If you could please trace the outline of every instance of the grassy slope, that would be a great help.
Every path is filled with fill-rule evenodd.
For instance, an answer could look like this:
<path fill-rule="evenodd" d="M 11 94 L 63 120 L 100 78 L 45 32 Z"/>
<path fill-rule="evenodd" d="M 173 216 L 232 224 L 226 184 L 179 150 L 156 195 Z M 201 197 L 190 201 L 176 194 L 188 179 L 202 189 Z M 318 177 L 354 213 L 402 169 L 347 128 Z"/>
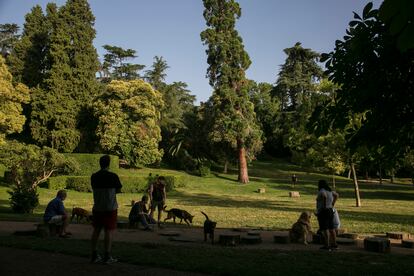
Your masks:
<path fill-rule="evenodd" d="M 316 184 L 318 179 L 324 178 L 330 180 L 330 176 L 307 172 L 296 166 L 278 160 L 254 162 L 249 171 L 251 183 L 244 185 L 237 183 L 237 175 L 235 171 L 228 174 L 215 174 L 209 177 L 202 178 L 175 171 L 167 170 L 142 169 L 138 170 L 121 170 L 119 174 L 128 175 L 147 175 L 151 172 L 155 174 L 169 174 L 184 175 L 186 180 L 186 186 L 168 194 L 167 199 L 168 208 L 175 207 L 184 209 L 195 215 L 194 225 L 201 225 L 204 218 L 200 213 L 202 209 L 214 220 L 218 221 L 218 227 L 258 227 L 274 229 L 289 228 L 296 220 L 300 212 L 306 210 L 313 211 L 315 206 Z M 408 185 L 392 185 L 360 184 L 362 203 L 362 208 L 356 208 L 352 184 L 348 179 L 340 178 L 337 182 L 337 190 L 341 196 L 337 205 L 341 218 L 342 226 L 352 232 L 366 232 L 371 233 L 393 231 L 403 231 L 414 232 L 412 224 L 414 220 L 414 189 Z M 48 201 L 55 196 L 56 191 L 44 189 L 39 189 L 40 197 L 40 206 L 30 215 L 19 215 L 11 214 L 8 204 L 8 195 L 5 187 L 0 187 L 0 219 L 29 220 L 40 218 Z M 65 204 L 68 209 L 78 206 L 88 209 L 92 208 L 92 194 L 70 191 Z M 118 196 L 120 208 L 119 213 L 125 220 L 130 209 L 130 201 L 141 198 L 141 194 L 122 194 Z M 290 185 L 290 176 L 294 171 L 298 176 L 298 185 L 294 190 L 300 191 L 301 197 L 294 199 L 287 196 L 292 189 Z M 266 188 L 266 194 L 257 194 L 257 188 Z M 313 227 L 317 228 L 316 219 L 313 219 Z"/>

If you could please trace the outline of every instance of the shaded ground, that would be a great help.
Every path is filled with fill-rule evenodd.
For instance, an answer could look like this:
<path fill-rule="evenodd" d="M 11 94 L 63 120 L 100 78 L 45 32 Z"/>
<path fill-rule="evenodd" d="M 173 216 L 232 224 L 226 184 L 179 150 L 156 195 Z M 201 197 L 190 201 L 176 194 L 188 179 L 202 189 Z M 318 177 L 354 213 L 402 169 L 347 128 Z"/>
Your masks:
<path fill-rule="evenodd" d="M 51 253 L 45 252 L 11 248 L 0 247 L 0 275 L 26 275 L 40 276 L 47 275 L 100 275 L 104 276 L 111 275 L 149 275 L 154 276 L 175 275 L 180 276 L 203 275 L 194 273 L 174 271 L 172 270 L 119 263 L 109 265 L 97 264 L 90 264 L 86 258 L 84 258 L 56 253 Z"/>
<path fill-rule="evenodd" d="M 44 252 L 0 247 L 0 275 L 26 275 L 29 270 L 31 275 L 47 275 L 56 274 L 56 271 L 60 271 L 60 275 L 141 275 L 198 275 L 195 274 L 164 269 L 120 263 L 109 265 L 103 265 L 89 264 L 88 259 L 80 257 Z M 167 225 L 166 229 L 157 229 L 153 232 L 146 232 L 135 229 L 118 229 L 115 235 L 115 240 L 125 242 L 171 244 L 180 245 L 185 243 L 179 242 L 170 241 L 170 237 L 161 234 L 179 234 L 179 237 L 185 240 L 186 246 L 208 247 L 214 247 L 209 243 L 204 243 L 202 229 L 198 228 L 175 225 Z M 253 245 L 241 245 L 234 248 L 243 250 L 254 249 L 277 249 L 283 251 L 295 250 L 302 251 L 318 251 L 321 245 L 313 244 L 307 246 L 299 244 L 275 244 L 273 241 L 273 235 L 285 233 L 281 231 L 268 231 L 254 230 L 260 233 L 264 243 Z M 26 231 L 35 230 L 36 226 L 34 222 L 22 222 L 0 221 L 0 236 L 12 235 L 15 231 Z M 72 239 L 89 240 L 92 229 L 91 225 L 83 224 L 71 224 L 69 229 L 73 234 Z M 401 248 L 400 241 L 392 240 L 392 247 L 391 254 L 405 254 L 414 255 L 414 249 Z M 362 238 L 358 240 L 356 245 L 344 245 L 340 247 L 340 252 L 365 252 L 363 248 L 363 241 Z M 236 233 L 230 229 L 216 229 L 216 242 L 220 234 L 229 232 Z M 242 228 L 241 236 L 247 235 Z"/>

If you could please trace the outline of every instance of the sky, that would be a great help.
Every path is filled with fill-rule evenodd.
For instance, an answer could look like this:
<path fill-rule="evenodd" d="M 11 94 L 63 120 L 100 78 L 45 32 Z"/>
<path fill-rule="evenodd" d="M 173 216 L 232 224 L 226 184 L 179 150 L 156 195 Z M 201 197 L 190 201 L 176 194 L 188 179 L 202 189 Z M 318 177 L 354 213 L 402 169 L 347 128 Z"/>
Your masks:
<path fill-rule="evenodd" d="M 94 44 L 101 58 L 105 52 L 101 46 L 108 44 L 136 50 L 138 57 L 132 62 L 145 65 L 144 71 L 151 68 L 154 56 L 162 56 L 169 65 L 166 82 L 182 81 L 187 83 L 189 89 L 197 98 L 196 104 L 206 101 L 211 96 L 212 90 L 206 77 L 207 64 L 206 47 L 201 43 L 200 34 L 206 27 L 203 12 L 204 7 L 201 0 L 88 0 L 95 18 L 96 37 Z M 280 67 L 286 59 L 283 49 L 291 47 L 297 42 L 301 42 L 303 47 L 308 48 L 320 53 L 333 51 L 335 40 L 343 38 L 349 21 L 353 18 L 353 11 L 361 14 L 364 6 L 370 1 L 358 0 L 237 0 L 243 12 L 236 26 L 252 62 L 246 73 L 248 78 L 258 82 L 275 83 Z M 49 0 L 0 0 L 0 24 L 15 23 L 22 27 L 24 22 L 24 17 L 34 5 L 39 5 L 44 9 L 48 2 L 55 2 L 60 6 L 64 4 L 64 0 L 53 1 Z M 382 1 L 374 0 L 374 7 L 378 7 Z"/>

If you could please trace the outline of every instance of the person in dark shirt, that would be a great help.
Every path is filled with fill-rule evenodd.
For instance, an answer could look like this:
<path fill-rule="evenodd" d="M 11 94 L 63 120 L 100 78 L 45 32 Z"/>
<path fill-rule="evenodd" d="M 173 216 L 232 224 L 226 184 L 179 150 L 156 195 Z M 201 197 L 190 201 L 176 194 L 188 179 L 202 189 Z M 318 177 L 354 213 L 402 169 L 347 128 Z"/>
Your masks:
<path fill-rule="evenodd" d="M 45 210 L 44 216 L 43 218 L 45 223 L 49 224 L 53 224 L 62 226 L 58 228 L 59 233 L 58 233 L 60 237 L 67 237 L 72 234 L 67 231 L 68 221 L 68 217 L 64 207 L 63 201 L 67 198 L 67 194 L 65 190 L 58 190 L 57 194 L 56 198 L 55 198 L 49 202 Z"/>
<path fill-rule="evenodd" d="M 149 211 L 146 206 L 148 202 L 148 198 L 149 199 L 147 195 L 144 195 L 141 200 L 141 201 L 135 203 L 131 209 L 130 213 L 129 214 L 129 222 L 130 226 L 134 226 L 135 224 L 139 222 L 144 226 L 144 230 L 147 231 L 151 231 L 153 230 L 149 227 L 148 223 L 152 223 L 156 222 L 149 216 Z"/>
<path fill-rule="evenodd" d="M 154 218 L 153 216 L 155 209 L 158 209 L 158 218 L 157 222 L 159 227 L 161 228 L 161 224 L 160 223 L 162 211 L 164 208 L 166 200 L 166 196 L 165 179 L 163 176 L 159 176 L 155 182 L 151 184 L 149 191 L 150 198 L 151 202 L 151 209 L 150 216 L 153 220 Z"/>
<path fill-rule="evenodd" d="M 117 214 L 118 204 L 116 198 L 116 194 L 121 192 L 122 185 L 121 184 L 119 178 L 115 173 L 108 171 L 110 162 L 110 155 L 105 155 L 100 158 L 100 164 L 101 170 L 91 175 L 91 183 L 93 194 L 94 203 L 92 212 L 93 214 L 93 228 L 94 228 L 91 239 L 92 241 L 92 255 L 91 262 L 99 262 L 103 259 L 97 254 L 97 245 L 101 230 L 104 229 L 104 243 L 105 253 L 103 262 L 108 263 L 118 262 L 117 260 L 111 256 L 111 252 L 113 233 L 116 228 L 117 220 Z"/>

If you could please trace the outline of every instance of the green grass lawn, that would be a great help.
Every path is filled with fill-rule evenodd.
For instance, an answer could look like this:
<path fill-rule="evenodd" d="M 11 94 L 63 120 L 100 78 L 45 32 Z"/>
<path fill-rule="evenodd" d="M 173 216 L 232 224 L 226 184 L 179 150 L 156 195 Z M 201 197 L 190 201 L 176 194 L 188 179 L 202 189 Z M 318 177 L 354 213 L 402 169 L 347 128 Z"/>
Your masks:
<path fill-rule="evenodd" d="M 182 208 L 195 215 L 193 225 L 202 225 L 204 218 L 199 211 L 204 211 L 214 220 L 218 222 L 218 227 L 245 227 L 275 229 L 287 229 L 295 222 L 302 211 L 314 211 L 317 186 L 317 180 L 324 178 L 331 182 L 331 176 L 306 171 L 299 167 L 278 160 L 256 161 L 249 168 L 250 183 L 243 185 L 237 182 L 237 173 L 233 170 L 228 174 L 214 173 L 209 177 L 203 178 L 189 175 L 183 172 L 163 169 L 138 169 L 130 170 L 120 169 L 120 175 L 146 175 L 150 172 L 154 174 L 183 175 L 187 186 L 167 194 L 167 208 Z M 342 226 L 351 232 L 368 233 L 382 233 L 390 231 L 403 231 L 414 233 L 414 188 L 410 185 L 382 185 L 370 183 L 360 183 L 362 206 L 356 209 L 352 182 L 345 178 L 337 178 L 336 189 L 340 195 L 337 205 L 341 219 Z M 7 187 L 1 186 L 0 191 L 0 220 L 40 220 L 46 205 L 55 195 L 57 191 L 39 188 L 40 206 L 35 209 L 33 214 L 21 215 L 11 213 L 8 200 Z M 67 210 L 76 206 L 91 210 L 92 206 L 92 194 L 69 191 L 65 204 Z M 118 194 L 119 212 L 121 219 L 126 219 L 130 209 L 130 201 L 139 199 L 143 194 Z M 293 189 L 290 184 L 290 177 L 293 172 L 298 176 L 298 185 Z M 301 198 L 289 198 L 288 193 L 292 190 L 300 191 Z M 257 193 L 257 188 L 265 188 L 267 193 L 261 194 Z M 312 223 L 315 230 L 317 227 L 317 221 L 313 218 Z"/>

